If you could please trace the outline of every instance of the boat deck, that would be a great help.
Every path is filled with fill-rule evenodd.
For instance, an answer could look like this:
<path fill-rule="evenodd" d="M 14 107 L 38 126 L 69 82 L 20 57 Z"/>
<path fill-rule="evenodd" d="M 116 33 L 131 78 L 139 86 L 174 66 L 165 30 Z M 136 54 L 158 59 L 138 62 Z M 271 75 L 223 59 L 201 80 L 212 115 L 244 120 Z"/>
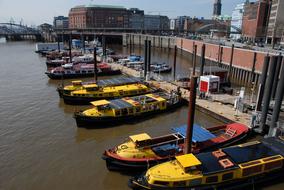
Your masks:
<path fill-rule="evenodd" d="M 239 164 L 247 162 L 254 160 L 261 159 L 267 157 L 273 156 L 278 154 L 278 153 L 274 151 L 269 147 L 266 146 L 262 143 L 257 143 L 259 144 L 255 144 L 247 146 L 239 146 L 224 148 L 223 150 L 231 159 L 233 161 L 237 164 Z"/>
<path fill-rule="evenodd" d="M 107 79 L 99 80 L 97 81 L 97 85 L 102 87 L 109 86 L 118 85 L 131 84 L 141 82 L 141 80 L 139 78 L 135 77 L 119 77 L 117 78 Z M 96 82 L 94 81 L 90 81 L 88 82 L 84 82 L 82 83 L 83 85 L 92 84 Z"/>
<path fill-rule="evenodd" d="M 205 175 L 210 175 L 210 174 L 222 172 L 227 171 L 238 168 L 238 165 L 234 163 L 233 163 L 234 165 L 233 166 L 229 168 L 225 168 L 220 165 L 218 161 L 220 160 L 214 156 L 213 156 L 212 152 L 208 152 L 204 153 L 198 154 L 196 156 L 201 163 L 202 163 L 201 168 L 202 173 Z"/>

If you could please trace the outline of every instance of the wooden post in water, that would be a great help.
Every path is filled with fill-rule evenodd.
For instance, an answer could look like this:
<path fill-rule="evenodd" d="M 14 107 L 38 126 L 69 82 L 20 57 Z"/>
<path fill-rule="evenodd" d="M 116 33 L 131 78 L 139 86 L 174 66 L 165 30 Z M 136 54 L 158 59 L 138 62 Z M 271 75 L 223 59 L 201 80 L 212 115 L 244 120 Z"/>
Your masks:
<path fill-rule="evenodd" d="M 192 76 L 190 81 L 190 90 L 189 105 L 188 116 L 188 120 L 186 134 L 185 146 L 184 153 L 187 154 L 191 153 L 192 143 L 193 128 L 194 122 L 195 111 L 196 99 L 196 95 L 197 81 L 198 77 L 196 76 Z"/>
<path fill-rule="evenodd" d="M 69 61 L 71 64 L 72 60 L 72 33 L 70 33 L 69 38 Z"/>
<path fill-rule="evenodd" d="M 97 84 L 97 57 L 96 46 L 94 46 L 94 73 L 95 81 Z"/>
<path fill-rule="evenodd" d="M 206 48 L 205 44 L 202 45 L 201 56 L 201 60 L 200 61 L 201 65 L 200 70 L 200 76 L 204 75 L 203 74 L 205 63 L 205 52 Z"/>
<path fill-rule="evenodd" d="M 173 79 L 175 82 L 176 78 L 176 63 L 177 51 L 177 47 L 175 44 L 174 53 L 174 59 L 173 68 L 174 66 L 173 71 Z"/>
<path fill-rule="evenodd" d="M 234 44 L 232 44 L 231 51 L 230 64 L 229 68 L 229 72 L 227 76 L 228 77 L 227 80 L 230 86 L 231 82 L 230 81 L 232 69 L 233 60 L 234 54 Z"/>
<path fill-rule="evenodd" d="M 60 46 L 59 35 L 57 33 L 57 40 L 58 52 L 60 52 Z"/>
<path fill-rule="evenodd" d="M 146 81 L 147 69 L 148 55 L 148 40 L 145 40 L 144 43 L 144 78 Z"/>
<path fill-rule="evenodd" d="M 148 47 L 147 45 L 148 49 L 148 52 L 147 65 L 148 63 L 147 67 L 147 71 L 150 75 L 151 65 L 151 42 L 149 39 L 148 43 Z"/>
<path fill-rule="evenodd" d="M 194 49 L 193 52 L 194 50 L 193 63 L 193 67 L 192 76 L 196 75 L 195 74 L 196 66 L 197 52 L 197 45 L 194 45 Z"/>
<path fill-rule="evenodd" d="M 106 61 L 106 40 L 105 35 L 102 35 L 102 39 L 103 53 L 103 61 Z"/>

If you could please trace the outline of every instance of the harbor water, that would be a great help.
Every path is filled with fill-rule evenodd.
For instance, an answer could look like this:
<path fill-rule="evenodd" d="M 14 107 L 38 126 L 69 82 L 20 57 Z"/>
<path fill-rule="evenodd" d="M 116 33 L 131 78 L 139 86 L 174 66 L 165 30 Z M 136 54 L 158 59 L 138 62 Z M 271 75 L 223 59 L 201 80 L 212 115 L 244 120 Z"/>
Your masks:
<path fill-rule="evenodd" d="M 73 115 L 74 111 L 87 108 L 89 106 L 79 107 L 65 105 L 56 92 L 56 88 L 62 81 L 51 81 L 44 73 L 46 69 L 45 59 L 34 52 L 36 44 L 27 42 L 9 42 L 0 44 L 0 81 L 1 85 L 0 102 L 1 107 L 0 118 L 1 123 L 0 128 L 0 190 L 55 190 L 67 189 L 72 190 L 82 189 L 86 190 L 121 189 L 128 189 L 127 184 L 129 176 L 114 172 L 109 172 L 106 168 L 105 163 L 101 158 L 103 151 L 121 142 L 130 135 L 145 132 L 153 136 L 169 133 L 171 128 L 187 123 L 187 106 L 170 113 L 166 113 L 139 123 L 108 128 L 90 130 L 77 128 Z M 221 123 L 197 111 L 195 122 L 205 127 L 212 127 Z M 173 52 L 169 53 L 159 49 L 153 49 L 152 61 L 166 62 L 173 59 Z M 187 58 L 179 54 L 178 59 L 178 71 L 185 71 L 189 65 Z M 130 51 L 121 47 L 115 47 L 121 53 L 126 53 Z M 284 186 L 280 184 L 266 189 L 278 189 Z M 140 49 L 134 51 L 139 54 Z"/>

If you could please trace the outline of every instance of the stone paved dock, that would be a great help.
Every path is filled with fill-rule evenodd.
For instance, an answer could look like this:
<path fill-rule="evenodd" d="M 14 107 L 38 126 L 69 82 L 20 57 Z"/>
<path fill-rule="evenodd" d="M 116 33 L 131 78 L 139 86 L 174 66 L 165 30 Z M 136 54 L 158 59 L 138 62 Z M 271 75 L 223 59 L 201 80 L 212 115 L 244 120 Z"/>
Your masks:
<path fill-rule="evenodd" d="M 223 104 L 218 100 L 216 101 L 201 99 L 197 97 L 196 101 L 197 109 L 200 111 L 208 114 L 214 118 L 220 120 L 220 121 L 229 123 L 230 122 L 237 122 L 250 126 L 251 115 L 247 113 L 236 112 L 232 105 L 227 104 Z M 152 81 L 146 81 L 150 84 L 158 88 L 160 88 L 169 92 L 173 91 L 172 90 L 176 91 L 177 90 L 177 86 L 171 83 L 164 81 L 160 82 L 150 80 Z M 120 69 L 123 73 L 131 76 L 140 77 L 140 72 L 130 68 L 117 64 L 111 64 L 113 68 Z M 189 99 L 189 90 L 188 90 L 181 88 L 180 90 L 182 94 L 182 97 L 187 100 Z M 226 99 L 230 95 L 225 95 Z M 221 99 L 221 97 L 218 98 Z"/>

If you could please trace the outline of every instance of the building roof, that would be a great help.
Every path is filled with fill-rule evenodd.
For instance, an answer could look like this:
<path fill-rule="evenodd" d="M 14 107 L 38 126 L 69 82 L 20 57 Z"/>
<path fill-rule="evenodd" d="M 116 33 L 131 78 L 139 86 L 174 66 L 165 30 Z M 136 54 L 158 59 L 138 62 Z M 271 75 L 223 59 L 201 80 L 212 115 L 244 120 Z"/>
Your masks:
<path fill-rule="evenodd" d="M 110 5 L 98 5 L 90 4 L 88 5 L 80 5 L 73 7 L 76 8 L 104 8 L 119 9 L 124 9 L 126 8 L 122 6 Z"/>

